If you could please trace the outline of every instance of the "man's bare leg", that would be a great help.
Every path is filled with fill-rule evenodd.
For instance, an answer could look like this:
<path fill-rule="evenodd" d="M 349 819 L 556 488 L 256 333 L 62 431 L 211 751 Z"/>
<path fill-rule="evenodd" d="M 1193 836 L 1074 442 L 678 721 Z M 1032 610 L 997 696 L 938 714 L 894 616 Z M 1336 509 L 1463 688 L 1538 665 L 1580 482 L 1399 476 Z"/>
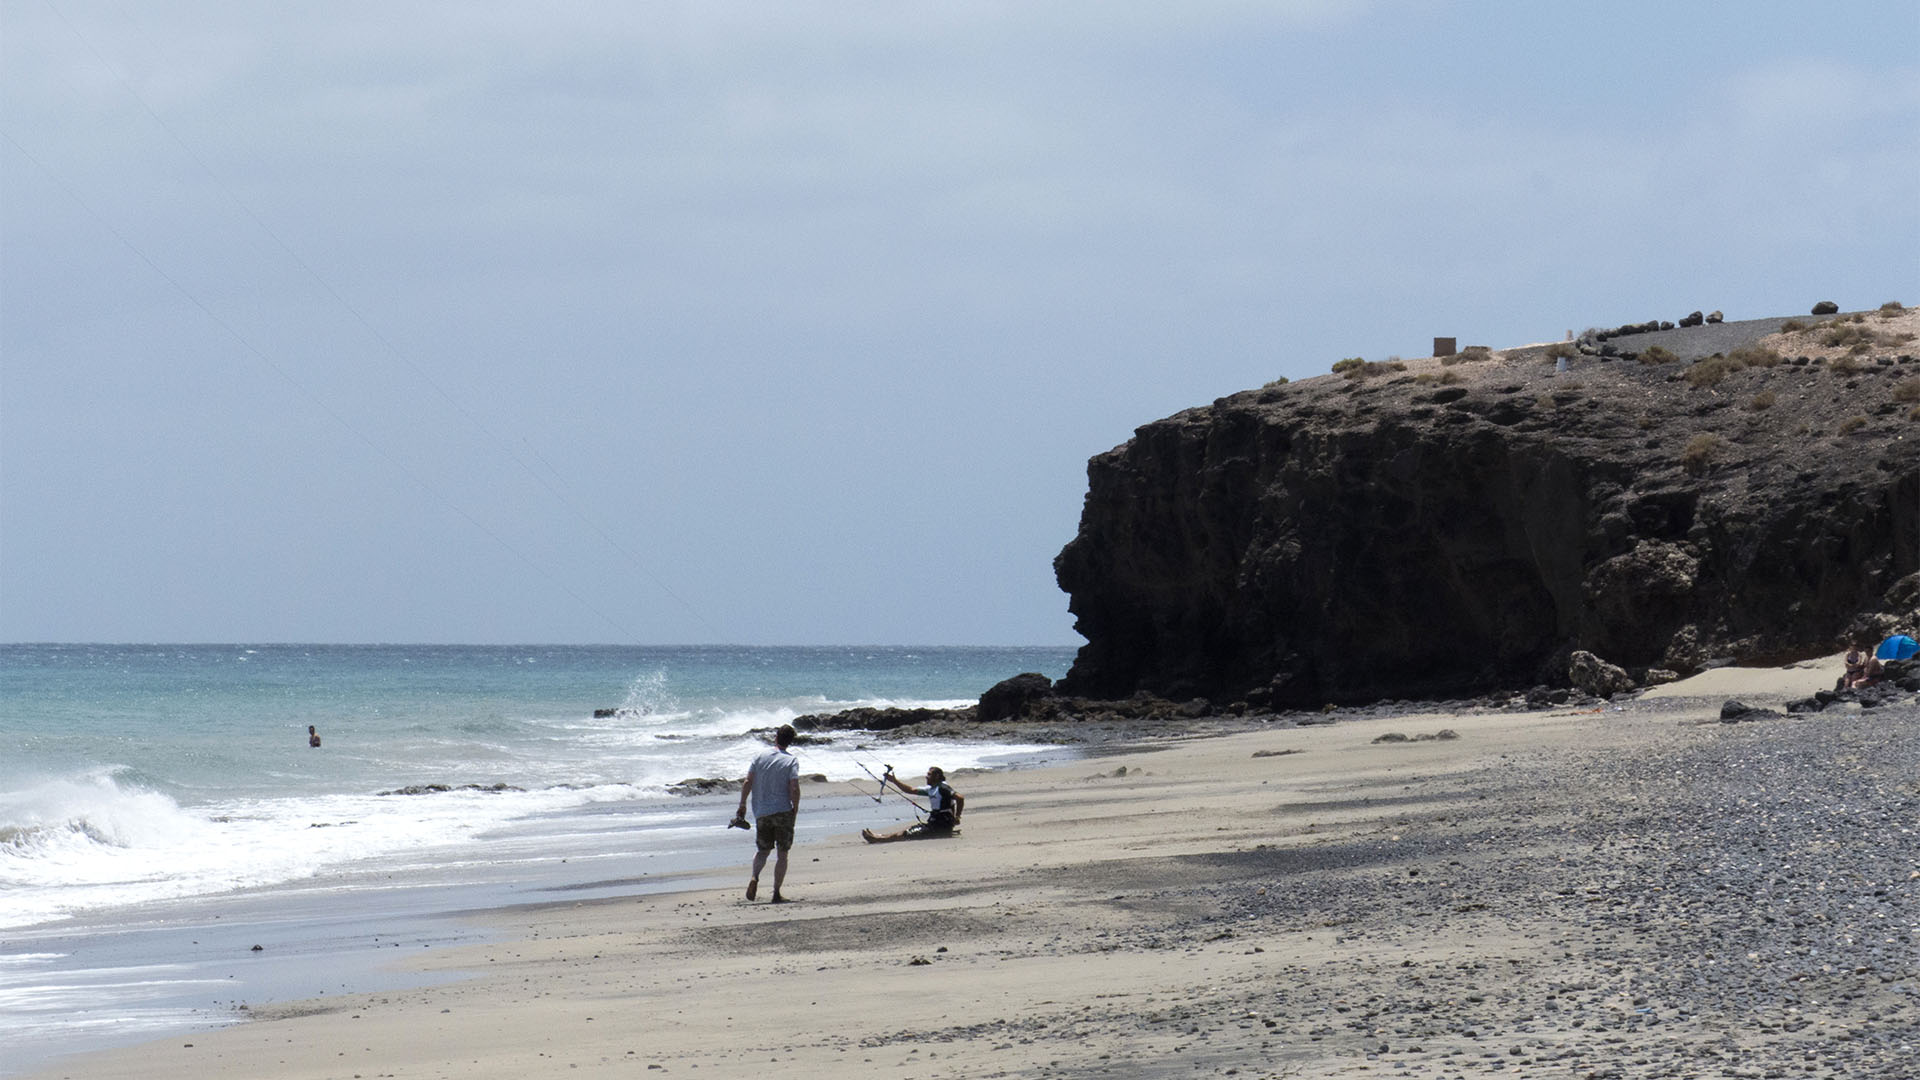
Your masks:
<path fill-rule="evenodd" d="M 776 855 L 774 869 L 774 889 L 772 897 L 772 902 L 786 902 L 781 890 L 788 869 L 789 849 L 781 848 Z"/>
<path fill-rule="evenodd" d="M 752 864 L 752 872 L 749 884 L 746 890 L 746 899 L 752 901 L 756 897 L 759 878 L 769 855 L 769 850 L 762 849 L 757 851 Z M 784 851 L 781 860 L 776 866 L 776 895 L 778 891 L 778 881 L 784 872 Z"/>

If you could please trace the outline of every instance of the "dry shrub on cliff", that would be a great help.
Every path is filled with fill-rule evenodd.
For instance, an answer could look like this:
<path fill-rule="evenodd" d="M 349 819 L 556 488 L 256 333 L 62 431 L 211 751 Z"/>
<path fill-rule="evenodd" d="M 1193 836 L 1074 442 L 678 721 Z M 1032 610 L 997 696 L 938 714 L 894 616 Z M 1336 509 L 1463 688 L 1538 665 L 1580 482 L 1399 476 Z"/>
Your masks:
<path fill-rule="evenodd" d="M 1913 403 L 1920 402 L 1920 378 L 1907 378 L 1896 384 L 1892 391 L 1893 400 L 1903 403 Z"/>
<path fill-rule="evenodd" d="M 1667 364 L 1679 361 L 1678 355 L 1662 346 L 1653 345 L 1638 354 L 1638 359 L 1641 364 L 1650 365 Z"/>
<path fill-rule="evenodd" d="M 1827 359 L 1826 365 L 1831 372 L 1840 375 L 1849 375 L 1857 373 L 1860 369 L 1860 365 L 1856 359 L 1848 354 Z"/>
<path fill-rule="evenodd" d="M 1752 411 L 1762 411 L 1771 407 L 1775 404 L 1777 399 L 1773 390 L 1763 390 L 1757 394 L 1749 401 L 1747 408 Z"/>
<path fill-rule="evenodd" d="M 1838 429 L 1838 434 L 1843 435 L 1851 434 L 1867 427 L 1871 423 L 1867 417 L 1856 415 L 1841 423 Z"/>
<path fill-rule="evenodd" d="M 1729 374 L 1739 369 L 1739 365 L 1732 363 L 1726 355 L 1716 354 L 1697 361 L 1686 370 L 1685 375 L 1687 383 L 1696 388 L 1708 388 L 1718 384 Z"/>
<path fill-rule="evenodd" d="M 1452 366 L 1460 363 L 1486 361 L 1494 358 L 1494 354 L 1489 348 L 1482 346 L 1470 346 L 1462 352 L 1441 358 L 1442 366 Z"/>
<path fill-rule="evenodd" d="M 1731 373 L 1751 367 L 1775 367 L 1783 361 L 1780 355 L 1771 348 L 1750 344 L 1738 348 L 1727 354 L 1716 354 L 1698 361 L 1687 370 L 1686 377 L 1691 386 L 1698 388 L 1716 385 Z"/>
<path fill-rule="evenodd" d="M 1349 357 L 1338 361 L 1333 364 L 1330 371 L 1336 374 L 1345 374 L 1362 368 L 1366 362 L 1363 357 Z"/>
<path fill-rule="evenodd" d="M 1750 343 L 1736 348 L 1726 355 L 1729 359 L 1745 367 L 1758 367 L 1769 368 L 1777 366 L 1783 362 L 1781 355 L 1772 348 Z"/>
<path fill-rule="evenodd" d="M 1895 318 L 1904 313 L 1905 309 L 1903 304 L 1898 301 L 1889 301 L 1880 305 L 1879 314 L 1882 319 L 1890 319 Z"/>
<path fill-rule="evenodd" d="M 1357 362 L 1350 364 L 1346 359 L 1335 365 L 1334 370 L 1349 380 L 1358 382 L 1363 380 L 1406 370 L 1407 366 L 1404 362 L 1393 360 L 1382 362 L 1370 362 L 1355 358 L 1351 359 Z"/>
<path fill-rule="evenodd" d="M 1577 355 L 1577 351 L 1571 342 L 1559 342 L 1548 347 L 1545 352 L 1545 358 L 1549 360 L 1572 359 Z"/>
<path fill-rule="evenodd" d="M 1724 445 L 1724 440 L 1715 434 L 1698 434 L 1690 440 L 1682 452 L 1680 459 L 1682 465 L 1688 473 L 1699 474 L 1705 472 L 1711 465 Z"/>
<path fill-rule="evenodd" d="M 1885 342 L 1881 334 L 1857 321 L 1837 322 L 1822 332 L 1818 339 L 1821 345 L 1829 347 L 1849 347 L 1857 351 L 1868 350 Z"/>

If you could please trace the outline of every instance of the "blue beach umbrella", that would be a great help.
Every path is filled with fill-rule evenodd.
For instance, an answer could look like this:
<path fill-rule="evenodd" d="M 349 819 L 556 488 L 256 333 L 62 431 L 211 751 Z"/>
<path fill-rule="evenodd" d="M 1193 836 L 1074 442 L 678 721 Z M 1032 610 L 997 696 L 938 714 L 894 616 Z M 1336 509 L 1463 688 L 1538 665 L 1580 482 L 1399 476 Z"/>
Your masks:
<path fill-rule="evenodd" d="M 1904 660 L 1915 656 L 1920 650 L 1920 644 L 1912 637 L 1905 635 L 1893 635 L 1884 640 L 1876 649 L 1875 656 L 1881 660 Z"/>

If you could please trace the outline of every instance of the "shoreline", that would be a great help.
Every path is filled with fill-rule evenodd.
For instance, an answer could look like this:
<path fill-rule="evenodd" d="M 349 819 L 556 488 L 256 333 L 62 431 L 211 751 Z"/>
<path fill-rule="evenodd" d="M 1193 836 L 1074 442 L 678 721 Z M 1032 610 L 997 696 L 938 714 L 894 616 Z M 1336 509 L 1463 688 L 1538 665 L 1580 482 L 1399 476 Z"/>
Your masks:
<path fill-rule="evenodd" d="M 1920 1020 L 1919 901 L 1920 711 L 1909 706 L 1721 725 L 1720 693 L 1683 685 L 1599 711 L 1407 713 L 1158 742 L 1050 767 L 968 775 L 959 785 L 973 811 L 956 840 L 869 848 L 850 833 L 796 846 L 787 907 L 743 903 L 735 886 L 565 901 L 481 912 L 493 939 L 413 960 L 452 982 L 256 1009 L 253 1023 L 56 1061 L 33 1077 L 525 1076 L 698 1071 L 699 1077 L 787 1075 L 1130 1075 L 1361 1076 L 1436 1069 L 1444 1075 L 1657 1075 L 1790 1067 L 1792 1075 L 1901 1076 Z M 1746 700 L 1769 705 L 1832 684 L 1823 666 L 1727 675 Z"/>

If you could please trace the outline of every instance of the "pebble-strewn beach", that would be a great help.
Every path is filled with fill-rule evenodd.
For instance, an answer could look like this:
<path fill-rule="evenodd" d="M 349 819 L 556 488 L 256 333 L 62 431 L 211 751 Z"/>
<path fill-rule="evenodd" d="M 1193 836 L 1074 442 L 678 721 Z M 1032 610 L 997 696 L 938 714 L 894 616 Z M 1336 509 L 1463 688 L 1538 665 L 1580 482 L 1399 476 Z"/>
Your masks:
<path fill-rule="evenodd" d="M 503 941 L 432 959 L 473 977 L 429 988 L 262 1010 L 256 1022 L 173 1042 L 65 1060 L 46 1077 L 928 1076 L 933 1077 L 1912 1077 L 1920 1031 L 1920 709 L 1907 705 L 1724 725 L 1716 718 L 1727 679 L 1751 702 L 1776 702 L 1831 683 L 1832 673 L 1816 668 L 1714 675 L 1711 697 L 1678 689 L 1594 711 L 1383 716 L 1182 740 L 1048 769 L 956 777 L 969 811 L 955 840 L 870 848 L 851 835 L 796 849 L 790 905 L 745 904 L 736 887 L 487 913 Z"/>

